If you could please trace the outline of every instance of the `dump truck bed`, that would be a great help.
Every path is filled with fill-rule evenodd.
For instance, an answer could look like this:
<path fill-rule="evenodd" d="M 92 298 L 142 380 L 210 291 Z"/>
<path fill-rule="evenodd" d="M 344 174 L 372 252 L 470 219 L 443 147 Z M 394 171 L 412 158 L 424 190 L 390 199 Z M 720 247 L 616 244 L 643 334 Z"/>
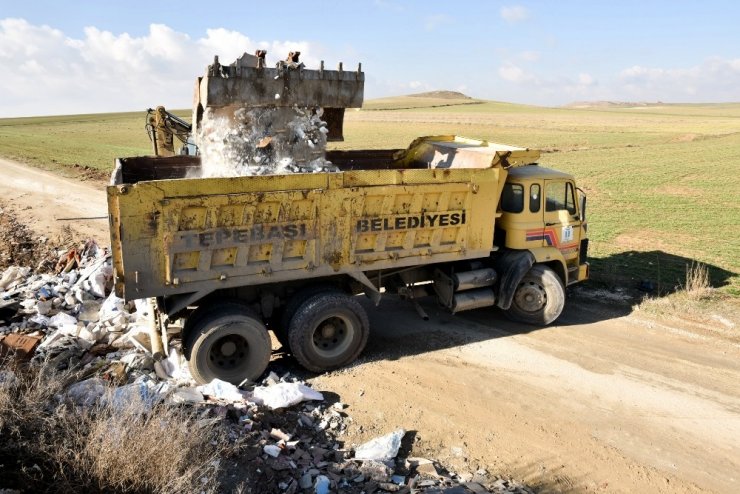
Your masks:
<path fill-rule="evenodd" d="M 329 152 L 326 157 L 344 171 L 333 173 L 297 174 L 198 179 L 186 179 L 199 171 L 199 158 L 178 156 L 170 158 L 131 158 L 119 160 L 115 184 L 107 188 L 117 295 L 129 299 L 186 294 L 205 294 L 219 289 L 342 274 L 360 276 L 364 272 L 488 256 L 493 249 L 493 235 L 498 201 L 509 166 L 535 162 L 539 154 L 535 151 L 453 137 L 437 137 L 418 139 L 407 150 Z"/>

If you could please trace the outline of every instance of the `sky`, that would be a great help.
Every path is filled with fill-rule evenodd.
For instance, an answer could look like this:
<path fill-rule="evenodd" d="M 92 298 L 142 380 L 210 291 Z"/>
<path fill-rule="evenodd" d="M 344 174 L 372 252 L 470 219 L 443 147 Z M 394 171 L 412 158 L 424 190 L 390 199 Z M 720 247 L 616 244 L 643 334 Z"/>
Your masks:
<path fill-rule="evenodd" d="M 531 1 L 417 1 L 383 0 L 234 2 L 213 0 L 205 2 L 159 0 L 115 2 L 88 1 L 0 0 L 0 117 L 133 111 L 161 105 L 171 108 L 190 108 L 195 80 L 217 54 L 225 65 L 243 53 L 267 48 L 269 66 L 298 49 L 307 68 L 317 68 L 322 59 L 330 69 L 342 60 L 346 69 L 361 63 L 366 76 L 365 99 L 438 90 L 457 90 L 476 98 L 555 107 L 577 101 L 702 102 L 740 102 L 740 1 L 589 0 Z"/>

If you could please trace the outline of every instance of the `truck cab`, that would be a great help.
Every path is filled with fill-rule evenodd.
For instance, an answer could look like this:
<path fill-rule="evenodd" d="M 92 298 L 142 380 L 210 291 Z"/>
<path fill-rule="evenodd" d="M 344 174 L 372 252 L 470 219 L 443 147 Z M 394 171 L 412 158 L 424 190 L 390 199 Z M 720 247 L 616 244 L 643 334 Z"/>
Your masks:
<path fill-rule="evenodd" d="M 541 167 L 536 164 L 509 168 L 499 204 L 500 217 L 497 222 L 494 243 L 500 248 L 531 252 L 536 263 L 544 264 L 552 269 L 566 286 L 588 278 L 588 264 L 586 260 L 588 242 L 585 212 L 585 194 L 577 188 L 573 176 L 556 170 Z"/>

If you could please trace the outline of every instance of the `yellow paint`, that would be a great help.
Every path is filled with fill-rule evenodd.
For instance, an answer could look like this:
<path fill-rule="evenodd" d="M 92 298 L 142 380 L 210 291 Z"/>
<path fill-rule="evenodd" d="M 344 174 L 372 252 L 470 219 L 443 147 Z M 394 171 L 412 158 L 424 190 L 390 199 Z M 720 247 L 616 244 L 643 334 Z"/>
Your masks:
<path fill-rule="evenodd" d="M 434 137 L 416 141 L 406 154 L 406 158 L 430 141 L 491 148 L 487 168 L 454 168 L 363 170 L 335 173 L 301 174 L 230 178 L 163 180 L 107 187 L 117 295 L 128 299 L 168 295 L 305 278 L 488 257 L 492 251 L 498 201 L 508 171 L 501 164 L 532 162 L 539 154 L 535 151 L 508 147 L 454 137 Z M 500 223 L 517 232 L 517 221 L 504 215 Z M 512 241 L 516 248 L 532 247 Z"/>

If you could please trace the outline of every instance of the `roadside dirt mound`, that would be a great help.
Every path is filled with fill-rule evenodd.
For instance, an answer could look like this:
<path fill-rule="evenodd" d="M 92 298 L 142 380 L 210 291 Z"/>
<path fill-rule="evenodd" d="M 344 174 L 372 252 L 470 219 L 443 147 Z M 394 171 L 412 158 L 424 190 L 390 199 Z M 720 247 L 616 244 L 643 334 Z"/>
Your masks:
<path fill-rule="evenodd" d="M 16 212 L 6 203 L 0 201 L 0 236 L 3 240 L 0 244 L 0 270 L 13 265 L 29 266 L 35 268 L 35 272 L 45 272 L 54 267 L 57 257 L 57 248 L 72 243 L 72 236 L 69 229 L 62 229 L 60 234 L 53 241 L 46 237 L 35 235 L 26 225 L 19 221 Z"/>

